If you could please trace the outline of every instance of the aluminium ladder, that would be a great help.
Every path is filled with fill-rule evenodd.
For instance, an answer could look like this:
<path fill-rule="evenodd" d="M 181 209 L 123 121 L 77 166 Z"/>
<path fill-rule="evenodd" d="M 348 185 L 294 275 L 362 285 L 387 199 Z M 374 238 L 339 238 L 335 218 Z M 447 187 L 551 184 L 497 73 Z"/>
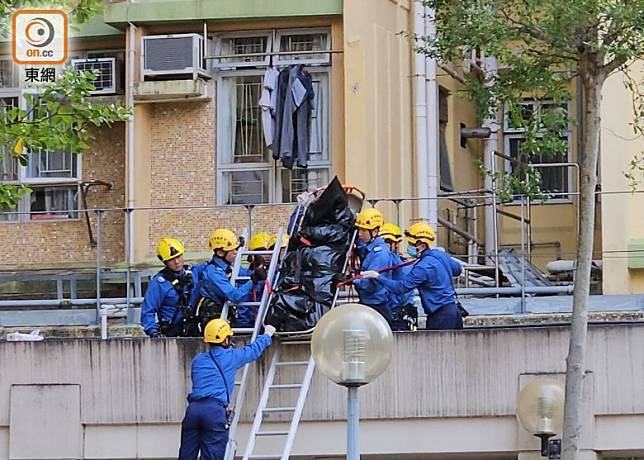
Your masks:
<path fill-rule="evenodd" d="M 285 460 L 289 459 L 308 392 L 315 370 L 315 364 L 310 347 L 311 330 L 297 333 L 283 333 L 279 335 L 290 336 L 295 340 L 284 340 L 273 345 L 273 353 L 249 435 L 242 460 Z M 229 439 L 224 460 L 234 460 L 237 443 L 235 439 L 248 378 L 248 366 L 246 364 L 236 400 L 234 420 L 229 433 Z M 265 415 L 273 413 L 291 414 L 288 429 L 274 430 L 262 429 Z M 283 441 L 280 454 L 257 453 L 257 438 L 276 438 Z M 280 357 L 284 348 L 306 344 L 306 359 L 301 360 L 281 361 Z M 263 320 L 268 310 L 270 295 L 265 288 L 253 332 L 253 341 L 263 324 Z M 293 396 L 293 390 L 299 390 L 295 405 L 281 403 L 269 406 L 271 391 L 281 396 L 280 401 L 285 400 L 284 393 L 291 391 L 291 401 Z M 275 382 L 281 380 L 278 376 L 284 371 L 288 374 L 289 369 L 296 373 L 298 368 L 304 368 L 304 374 L 295 382 Z M 355 229 L 351 237 L 342 273 L 346 272 L 357 233 Z M 309 204 L 298 205 L 296 229 L 300 227 Z M 362 194 L 357 211 L 361 207 L 365 194 L 353 187 L 343 187 L 348 192 L 355 190 Z M 330 308 L 334 308 L 337 303 L 340 290 L 337 288 Z M 275 256 L 271 261 L 271 269 L 276 261 Z M 271 286 L 275 286 L 277 281 L 271 281 Z M 281 241 L 281 229 L 277 241 Z"/>
<path fill-rule="evenodd" d="M 267 283 L 272 287 L 274 284 L 274 279 L 276 275 L 280 260 L 281 250 L 281 243 L 284 232 L 281 227 L 277 234 L 277 242 L 272 250 L 249 251 L 246 246 L 248 239 L 246 229 L 241 233 L 244 238 L 244 244 L 239 250 L 236 258 L 233 264 L 233 268 L 231 276 L 231 282 L 234 286 L 239 281 L 250 279 L 249 277 L 239 276 L 239 273 L 243 259 L 249 255 L 271 255 L 271 259 L 267 272 Z M 235 382 L 236 393 L 234 406 L 235 414 L 229 430 L 229 439 L 226 450 L 225 459 L 234 459 L 236 448 L 236 441 L 235 439 L 246 388 L 248 382 L 250 366 L 253 364 L 249 363 L 243 367 L 241 380 Z M 270 296 L 270 289 L 263 289 L 262 296 L 259 302 L 243 302 L 236 305 L 241 306 L 257 306 L 258 310 L 254 327 L 252 330 L 251 342 L 256 339 L 263 325 L 263 320 L 267 309 Z M 226 302 L 222 311 L 222 317 L 227 318 L 230 303 Z M 243 332 L 248 332 L 251 330 L 243 330 Z"/>

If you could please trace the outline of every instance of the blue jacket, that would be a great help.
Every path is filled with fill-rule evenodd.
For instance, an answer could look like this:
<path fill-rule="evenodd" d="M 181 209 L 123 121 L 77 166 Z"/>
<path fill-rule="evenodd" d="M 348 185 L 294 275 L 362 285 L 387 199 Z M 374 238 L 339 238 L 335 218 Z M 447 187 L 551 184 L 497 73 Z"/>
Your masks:
<path fill-rule="evenodd" d="M 253 287 L 253 283 L 250 279 L 239 287 L 234 287 L 230 281 L 228 274 L 231 268 L 222 258 L 214 256 L 212 260 L 204 270 L 200 284 L 200 296 L 208 298 L 223 306 L 227 300 L 235 304 L 239 303 L 244 297 L 249 295 Z"/>
<path fill-rule="evenodd" d="M 169 321 L 173 324 L 180 324 L 184 318 L 183 312 L 180 306 L 180 301 L 178 293 L 169 280 L 165 279 L 162 271 L 154 276 L 148 284 L 145 294 L 141 309 L 141 323 L 146 334 L 151 335 L 156 335 L 159 331 L 159 327 L 158 323 L 161 321 Z M 191 293 L 186 291 L 186 299 L 188 300 Z M 195 275 L 193 271 L 193 284 L 196 284 Z M 180 275 L 184 274 L 182 269 Z"/>
<path fill-rule="evenodd" d="M 401 280 L 392 280 L 382 276 L 375 279 L 396 295 L 402 295 L 418 287 L 418 289 L 424 311 L 428 314 L 434 312 L 441 306 L 454 303 L 456 298 L 452 283 L 452 277 L 460 275 L 462 268 L 460 264 L 452 259 L 446 252 L 438 250 L 428 249 L 422 253 L 420 258 L 412 267 L 408 274 Z M 449 274 L 446 269 L 451 270 Z"/>
<path fill-rule="evenodd" d="M 258 337 L 255 341 L 248 345 L 238 349 L 232 347 L 226 348 L 216 346 L 205 352 L 200 353 L 193 358 L 191 371 L 192 383 L 192 390 L 188 397 L 189 402 L 211 397 L 215 398 L 226 407 L 231 401 L 233 397 L 236 371 L 245 365 L 259 358 L 262 354 L 272 343 L 271 337 L 265 334 Z M 214 362 L 213 358 L 219 366 L 221 373 Z"/>
<path fill-rule="evenodd" d="M 379 270 L 392 266 L 391 252 L 382 237 L 378 237 L 366 245 L 366 252 L 359 244 L 358 249 L 359 253 L 366 254 L 362 260 L 360 269 L 361 271 L 374 270 Z M 361 303 L 368 305 L 378 305 L 384 303 L 391 303 L 390 295 L 387 289 L 381 284 L 374 280 L 368 279 L 357 279 L 352 282 L 359 296 Z M 380 276 L 390 279 L 391 273 L 384 273 Z"/>
<path fill-rule="evenodd" d="M 391 294 L 395 299 L 392 303 L 392 310 L 400 308 L 405 305 L 412 304 L 414 303 L 414 290 L 411 290 L 403 294 L 399 295 Z M 402 280 L 409 274 L 412 268 L 412 264 L 394 270 L 392 273 L 392 279 L 397 281 Z M 399 253 L 392 252 L 392 265 L 399 265 L 406 262 Z"/>

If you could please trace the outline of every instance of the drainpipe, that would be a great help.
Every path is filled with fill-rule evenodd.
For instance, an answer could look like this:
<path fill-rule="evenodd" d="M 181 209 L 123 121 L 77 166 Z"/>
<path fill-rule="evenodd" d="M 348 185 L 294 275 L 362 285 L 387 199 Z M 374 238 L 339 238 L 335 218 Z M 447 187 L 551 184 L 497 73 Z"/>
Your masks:
<path fill-rule="evenodd" d="M 439 139 L 439 128 L 438 115 L 439 97 L 438 86 L 436 77 L 437 69 L 437 62 L 435 58 L 426 57 L 425 61 L 426 75 L 426 92 L 427 102 L 426 106 L 427 112 L 426 122 L 427 151 L 427 164 L 429 207 L 429 222 L 435 230 L 438 224 L 438 198 L 439 186 L 438 163 Z M 435 16 L 435 11 L 430 8 L 425 8 L 425 32 L 428 37 L 436 37 L 436 29 L 434 20 Z"/>
<path fill-rule="evenodd" d="M 414 97 L 415 145 L 415 171 L 416 193 L 418 197 L 422 197 L 426 196 L 429 187 L 427 173 L 428 169 L 427 156 L 427 105 L 426 68 L 425 57 L 422 53 L 417 51 L 415 54 L 414 67 Z M 422 37 L 425 33 L 425 7 L 421 6 L 418 2 L 413 2 L 414 34 Z M 428 219 L 430 203 L 426 200 L 418 200 L 418 217 L 422 219 Z"/>
<path fill-rule="evenodd" d="M 484 188 L 493 191 L 493 196 L 489 199 L 485 208 L 485 252 L 487 257 L 487 261 L 496 264 L 498 263 L 498 241 L 496 221 L 496 190 L 494 181 L 490 174 L 486 174 L 484 180 Z M 484 140 L 484 163 L 486 170 L 493 173 L 497 171 L 495 151 L 497 150 L 498 140 L 498 110 L 493 116 L 486 118 L 483 122 L 483 127 L 490 129 L 491 135 Z M 484 84 L 487 86 L 491 85 L 497 74 L 498 68 L 496 59 L 492 57 L 485 57 L 483 65 L 485 76 L 485 80 Z"/>
<path fill-rule="evenodd" d="M 134 195 L 135 133 L 135 127 L 134 112 L 127 122 L 127 149 L 126 153 L 127 159 L 127 209 L 133 209 L 135 204 Z M 130 23 L 128 30 L 127 81 L 127 106 L 134 111 L 135 61 L 136 31 L 136 27 Z M 134 236 L 134 216 L 132 212 L 126 220 L 126 229 L 128 241 L 128 266 L 134 262 L 134 246 L 133 242 Z"/>

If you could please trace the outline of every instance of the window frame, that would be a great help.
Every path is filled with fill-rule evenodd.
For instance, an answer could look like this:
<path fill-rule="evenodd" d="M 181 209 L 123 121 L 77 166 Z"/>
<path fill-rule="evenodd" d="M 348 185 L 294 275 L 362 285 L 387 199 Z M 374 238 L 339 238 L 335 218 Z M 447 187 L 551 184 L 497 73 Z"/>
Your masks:
<path fill-rule="evenodd" d="M 319 52 L 325 56 L 321 58 L 310 57 L 310 58 L 305 57 L 301 59 L 293 59 L 295 55 L 283 56 L 277 55 L 273 61 L 275 65 L 285 65 L 301 64 L 311 66 L 330 66 L 331 62 L 331 57 L 330 53 L 324 53 L 326 51 L 330 51 L 332 48 L 330 28 L 320 27 L 316 28 L 278 29 L 274 33 L 274 50 L 280 53 L 281 41 L 283 37 L 291 35 L 323 34 L 327 36 L 326 47 Z"/>
<path fill-rule="evenodd" d="M 226 60 L 223 63 L 221 59 L 213 59 L 213 71 L 233 70 L 264 67 L 268 67 L 271 61 L 270 57 L 274 44 L 274 35 L 273 30 L 265 30 L 239 31 L 219 33 L 213 36 L 213 47 L 215 51 L 214 56 L 234 54 L 229 52 L 223 53 L 223 41 L 227 39 L 258 37 L 267 37 L 264 59 L 257 55 L 257 61 L 232 61 Z"/>
<path fill-rule="evenodd" d="M 252 203 L 256 204 L 290 204 L 294 202 L 283 202 L 282 171 L 286 169 L 270 156 L 267 162 L 245 163 L 222 163 L 222 152 L 231 146 L 224 145 L 230 137 L 217 135 L 215 156 L 216 182 L 215 192 L 218 205 L 225 206 L 239 206 L 239 204 L 230 204 L 221 198 L 228 196 L 228 192 L 224 190 L 228 181 L 223 179 L 224 175 L 231 172 L 250 171 L 268 171 L 268 198 L 267 203 Z M 256 75 L 262 77 L 271 60 L 269 54 L 263 62 L 246 63 L 242 62 L 237 68 L 230 62 L 217 66 L 215 77 L 217 82 L 216 95 L 218 103 L 216 107 L 216 127 L 217 133 L 224 132 L 227 122 L 225 110 L 232 110 L 228 106 L 221 103 L 227 98 L 224 92 L 228 90 L 222 80 L 229 78 Z M 325 131 L 322 138 L 324 142 L 322 151 L 327 155 L 325 160 L 309 160 L 307 169 L 326 169 L 329 179 L 332 174 L 331 129 L 332 100 L 331 96 L 332 88 L 330 57 L 326 62 L 316 65 L 305 60 L 293 60 L 293 63 L 313 66 L 307 70 L 312 74 L 321 74 L 325 76 L 327 88 L 326 100 L 327 108 L 327 119 L 323 127 Z M 297 29 L 278 29 L 270 31 L 257 31 L 224 33 L 216 35 L 217 50 L 221 51 L 221 44 L 219 40 L 232 37 L 261 36 L 269 34 L 267 54 L 279 49 L 279 41 L 275 37 L 284 35 L 326 33 L 328 37 L 327 42 L 327 50 L 331 45 L 331 36 L 329 28 L 299 28 Z M 285 61 L 277 61 L 275 65 L 284 66 L 291 65 Z"/>
<path fill-rule="evenodd" d="M 507 156 L 512 156 L 510 153 L 510 142 L 514 139 L 525 139 L 524 128 L 513 128 L 509 126 L 508 108 L 505 106 L 503 116 L 503 139 L 504 151 Z M 542 204 L 550 204 L 554 205 L 563 204 L 573 204 L 572 198 L 573 174 L 572 167 L 561 167 L 567 169 L 564 178 L 566 179 L 567 193 L 566 197 L 556 197 L 543 201 Z M 545 105 L 565 105 L 568 116 L 570 113 L 571 105 L 569 101 L 562 104 L 557 104 L 552 100 L 545 100 L 541 101 L 533 99 L 525 99 L 522 104 L 533 106 L 533 111 L 537 111 L 539 118 L 541 115 L 541 107 Z M 567 142 L 567 150 L 564 161 L 569 163 L 573 162 L 572 155 L 572 126 L 570 122 L 564 136 Z M 507 174 L 511 174 L 513 169 L 512 164 L 509 160 L 504 160 L 504 170 Z M 514 200 L 507 205 L 521 205 L 521 200 Z"/>
<path fill-rule="evenodd" d="M 18 165 L 18 181 L 0 181 L 2 183 L 16 185 L 25 185 L 33 189 L 50 187 L 51 188 L 75 188 L 77 196 L 77 207 L 74 211 L 77 217 L 69 218 L 32 219 L 31 208 L 31 192 L 22 197 L 16 207 L 17 218 L 13 220 L 0 220 L 0 224 L 22 223 L 33 222 L 63 222 L 76 221 L 80 220 L 81 203 L 80 190 L 80 185 L 82 181 L 82 153 L 76 154 L 72 154 L 72 161 L 76 161 L 76 177 L 71 178 L 59 177 L 27 177 L 27 166 Z M 32 89 L 11 89 L 13 90 L 0 89 L 0 97 L 18 97 L 19 108 L 26 111 L 27 103 L 24 94 L 37 94 L 39 90 L 31 88 Z"/>

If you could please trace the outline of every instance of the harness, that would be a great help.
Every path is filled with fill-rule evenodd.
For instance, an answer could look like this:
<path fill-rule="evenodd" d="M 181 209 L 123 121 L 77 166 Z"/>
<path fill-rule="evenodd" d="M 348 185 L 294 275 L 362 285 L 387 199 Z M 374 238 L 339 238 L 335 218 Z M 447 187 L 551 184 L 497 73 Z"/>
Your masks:
<path fill-rule="evenodd" d="M 184 314 L 184 322 L 182 334 L 185 336 L 192 336 L 191 326 L 190 326 L 193 316 L 192 312 L 189 307 L 189 294 L 192 290 L 193 286 L 193 281 L 192 272 L 190 266 L 184 265 L 184 270 L 182 275 L 166 267 L 159 272 L 171 285 L 176 292 L 179 298 L 179 304 L 172 317 L 169 321 L 159 320 L 161 333 L 165 334 L 170 327 L 176 323 L 177 317 L 180 311 Z"/>

